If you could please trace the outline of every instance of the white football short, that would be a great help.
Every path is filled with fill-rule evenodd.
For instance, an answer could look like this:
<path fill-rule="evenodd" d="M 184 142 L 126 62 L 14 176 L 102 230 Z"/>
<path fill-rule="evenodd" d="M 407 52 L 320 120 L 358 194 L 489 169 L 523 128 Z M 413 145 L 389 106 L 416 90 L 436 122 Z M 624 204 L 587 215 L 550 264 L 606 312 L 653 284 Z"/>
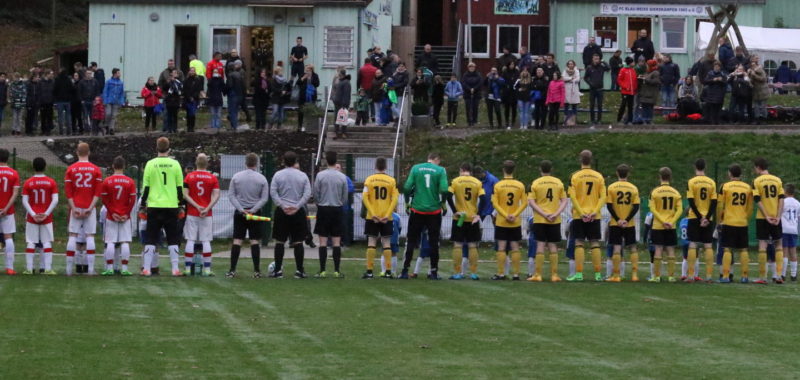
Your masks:
<path fill-rule="evenodd" d="M 92 209 L 90 214 L 87 218 L 80 219 L 70 215 L 69 222 L 68 232 L 77 234 L 84 233 L 88 235 L 92 235 L 96 234 L 97 220 L 96 209 Z"/>
<path fill-rule="evenodd" d="M 201 242 L 210 242 L 213 238 L 213 222 L 212 217 L 187 216 L 186 219 L 184 229 L 184 236 L 186 240 L 191 240 Z"/>
<path fill-rule="evenodd" d="M 123 222 L 118 222 L 111 220 L 105 220 L 104 227 L 104 242 L 108 244 L 119 243 L 130 243 L 132 240 L 132 227 L 131 220 L 129 219 Z"/>
<path fill-rule="evenodd" d="M 28 222 L 26 224 L 26 242 L 34 244 L 43 243 L 51 243 L 53 240 L 53 223 L 41 224 L 36 224 Z"/>
<path fill-rule="evenodd" d="M 16 225 L 14 213 L 9 215 L 6 215 L 0 218 L 0 234 L 12 234 L 16 233 Z"/>

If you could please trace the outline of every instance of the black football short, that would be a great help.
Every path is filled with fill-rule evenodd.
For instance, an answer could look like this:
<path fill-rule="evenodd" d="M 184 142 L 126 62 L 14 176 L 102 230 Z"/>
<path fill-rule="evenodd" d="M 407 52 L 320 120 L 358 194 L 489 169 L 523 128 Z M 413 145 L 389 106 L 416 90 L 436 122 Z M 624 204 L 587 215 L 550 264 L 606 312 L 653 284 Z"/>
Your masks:
<path fill-rule="evenodd" d="M 454 219 L 452 223 L 451 234 L 451 242 L 462 242 L 473 243 L 480 242 L 482 237 L 481 226 L 480 222 L 474 224 L 469 221 L 464 221 L 461 227 L 457 226 L 457 220 Z"/>
<path fill-rule="evenodd" d="M 780 222 L 777 226 L 769 223 L 764 219 L 756 219 L 756 239 L 761 240 L 775 241 L 782 238 L 782 226 Z"/>
<path fill-rule="evenodd" d="M 533 226 L 533 231 L 534 237 L 537 242 L 552 243 L 557 243 L 561 242 L 561 225 L 557 224 L 535 223 Z"/>
<path fill-rule="evenodd" d="M 245 238 L 249 238 L 249 240 L 261 240 L 263 228 L 263 222 L 253 221 L 248 221 L 245 216 L 238 211 L 234 211 L 233 239 L 240 240 L 244 240 Z"/>
<path fill-rule="evenodd" d="M 749 247 L 749 239 L 748 228 L 747 226 L 739 227 L 723 225 L 721 230 L 722 240 L 722 244 L 724 248 L 744 249 Z"/>
<path fill-rule="evenodd" d="M 715 224 L 711 223 L 705 227 L 700 226 L 700 219 L 694 218 L 696 219 L 689 219 L 687 227 L 687 241 L 695 243 L 710 244 L 713 240 L 713 235 Z"/>
<path fill-rule="evenodd" d="M 179 208 L 147 208 L 146 243 L 152 245 L 156 245 L 160 239 L 162 228 L 166 236 L 167 243 L 170 245 L 179 245 L 182 237 L 178 227 L 178 218 Z"/>
<path fill-rule="evenodd" d="M 306 212 L 302 208 L 292 215 L 286 215 L 282 208 L 276 208 L 274 212 L 272 237 L 278 242 L 286 243 L 288 239 L 293 244 L 303 242 L 308 235 L 308 223 L 306 219 Z"/>
<path fill-rule="evenodd" d="M 628 246 L 636 244 L 636 230 L 633 226 L 624 228 L 619 226 L 609 226 L 609 245 L 616 245 Z"/>
<path fill-rule="evenodd" d="M 393 233 L 393 221 L 388 221 L 385 223 L 377 223 L 372 220 L 366 220 L 365 225 L 365 235 L 369 237 L 391 237 Z"/>
<path fill-rule="evenodd" d="M 499 242 L 500 241 L 513 242 L 522 240 L 521 227 L 501 227 L 495 226 L 495 240 Z"/>
<path fill-rule="evenodd" d="M 591 222 L 584 222 L 580 219 L 576 219 L 571 222 L 571 238 L 583 241 L 599 241 L 601 238 L 601 224 L 600 220 L 594 220 Z"/>
<path fill-rule="evenodd" d="M 673 247 L 677 245 L 677 235 L 675 229 L 665 229 L 663 230 L 652 230 L 651 232 L 652 244 L 658 246 Z"/>
<path fill-rule="evenodd" d="M 314 233 L 322 237 L 339 237 L 343 236 L 343 214 L 344 212 L 342 207 L 330 206 L 318 206 L 316 222 L 314 230 Z"/>

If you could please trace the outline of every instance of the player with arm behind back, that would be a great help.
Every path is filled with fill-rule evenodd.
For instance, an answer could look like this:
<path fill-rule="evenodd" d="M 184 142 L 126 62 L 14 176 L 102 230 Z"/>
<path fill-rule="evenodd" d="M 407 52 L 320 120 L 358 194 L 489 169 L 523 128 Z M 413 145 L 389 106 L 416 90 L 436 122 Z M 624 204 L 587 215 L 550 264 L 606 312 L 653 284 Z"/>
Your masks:
<path fill-rule="evenodd" d="M 57 184 L 53 179 L 45 175 L 46 161 L 40 157 L 36 157 L 32 162 L 34 173 L 32 177 L 24 182 L 22 194 L 22 204 L 27 212 L 26 225 L 26 270 L 22 273 L 28 275 L 33 274 L 33 262 L 36 245 L 41 243 L 43 251 L 44 274 L 55 276 L 56 272 L 52 270 L 53 215 L 52 214 L 58 202 L 59 197 Z"/>
<path fill-rule="evenodd" d="M 185 264 L 184 275 L 190 275 L 195 253 L 195 242 L 200 242 L 202 246 L 202 259 L 203 265 L 202 276 L 213 276 L 211 269 L 212 255 L 211 242 L 213 238 L 213 217 L 212 210 L 220 196 L 220 189 L 217 177 L 207 170 L 209 162 L 208 156 L 201 152 L 196 158 L 195 163 L 196 170 L 189 173 L 184 179 L 183 196 L 187 204 L 187 215 L 183 232 L 186 240 L 185 253 Z M 194 269 L 198 271 L 199 267 Z"/>
<path fill-rule="evenodd" d="M 632 274 L 631 281 L 638 282 L 638 255 L 635 223 L 633 219 L 640 209 L 640 198 L 638 188 L 627 180 L 630 172 L 630 166 L 621 163 L 616 169 L 618 181 L 608 186 L 606 199 L 608 210 L 611 216 L 609 224 L 609 244 L 613 246 L 612 263 L 612 274 L 608 281 L 613 282 L 621 282 L 620 268 L 622 257 L 621 253 L 623 245 L 629 251 L 632 268 Z"/>
<path fill-rule="evenodd" d="M 70 212 L 68 229 L 69 235 L 66 252 L 66 274 L 71 276 L 76 247 L 76 239 L 79 234 L 86 234 L 86 246 L 87 274 L 94 275 L 95 243 L 94 237 L 97 223 L 96 206 L 100 197 L 100 186 L 103 180 L 102 171 L 89 161 L 90 148 L 88 143 L 82 142 L 77 145 L 76 153 L 79 161 L 67 167 L 64 180 L 65 194 L 68 200 Z"/>
<path fill-rule="evenodd" d="M 497 272 L 491 280 L 505 280 L 505 267 L 507 256 L 507 248 L 510 248 L 511 258 L 511 270 L 512 280 L 520 280 L 520 262 L 521 258 L 519 248 L 522 237 L 521 228 L 522 221 L 521 214 L 527 206 L 525 185 L 513 177 L 515 162 L 507 159 L 503 164 L 503 170 L 504 178 L 495 185 L 493 193 L 492 202 L 497 214 L 495 222 L 495 239 L 497 243 L 496 259 L 497 263 Z"/>
<path fill-rule="evenodd" d="M 604 178 L 599 172 L 591 169 L 592 157 L 592 151 L 585 150 L 580 153 L 581 169 L 571 176 L 568 194 L 572 202 L 572 215 L 573 219 L 570 226 L 572 236 L 575 240 L 575 263 L 576 273 L 572 276 L 568 277 L 566 281 L 583 281 L 583 268 L 585 252 L 584 242 L 589 241 L 591 249 L 591 257 L 595 275 L 595 281 L 602 281 L 601 266 L 601 251 L 599 242 L 601 237 L 601 209 L 606 203 L 606 190 Z"/>
<path fill-rule="evenodd" d="M 730 274 L 732 262 L 732 249 L 740 249 L 740 265 L 742 273 L 741 283 L 749 282 L 748 275 L 749 271 L 748 238 L 748 222 L 753 209 L 753 191 L 749 184 L 741 181 L 742 169 L 738 164 L 731 164 L 728 170 L 729 181 L 722 186 L 718 198 L 718 219 L 721 225 L 721 239 L 724 250 L 722 260 L 722 274 L 721 283 L 730 283 Z"/>
<path fill-rule="evenodd" d="M 449 279 L 456 280 L 462 279 L 462 267 L 463 245 L 468 245 L 468 257 L 471 279 L 478 280 L 477 270 L 478 260 L 478 244 L 482 238 L 480 219 L 478 212 L 480 203 L 485 202 L 485 193 L 481 181 L 472 176 L 472 166 L 468 163 L 463 163 L 460 167 L 460 176 L 453 179 L 449 188 L 447 199 L 453 213 L 451 233 L 451 240 L 454 244 L 452 253 L 454 269 L 454 273 Z"/>
<path fill-rule="evenodd" d="M 363 206 L 366 210 L 365 234 L 368 238 L 366 254 L 366 271 L 361 278 L 368 279 L 373 278 L 374 262 L 377 242 L 379 238 L 383 247 L 382 257 L 385 268 L 380 277 L 392 278 L 392 254 L 391 239 L 393 235 L 393 228 L 395 223 L 399 223 L 399 215 L 394 213 L 399 197 L 399 192 L 394 178 L 386 174 L 387 164 L 385 157 L 376 158 L 375 167 L 376 173 L 365 179 L 362 200 Z"/>
<path fill-rule="evenodd" d="M 550 251 L 549 258 L 551 273 L 551 282 L 558 282 L 562 280 L 558 275 L 558 255 L 557 244 L 561 242 L 561 214 L 567 204 L 567 196 L 562 181 L 551 175 L 553 165 L 551 161 L 545 160 L 540 163 L 540 171 L 541 177 L 532 182 L 528 196 L 528 202 L 534 212 L 533 223 L 533 232 L 537 253 L 535 257 L 535 272 L 527 281 L 542 282 L 542 270 L 544 263 L 545 248 Z"/>
<path fill-rule="evenodd" d="M 13 235 L 16 231 L 15 209 L 14 204 L 20 193 L 20 181 L 18 172 L 7 165 L 10 154 L 8 150 L 4 149 L 0 149 L 0 232 L 4 240 L 5 250 L 5 273 L 8 275 L 16 275 L 17 273 L 14 269 L 15 246 L 14 244 Z"/>
<path fill-rule="evenodd" d="M 714 263 L 714 252 L 712 244 L 715 225 L 715 215 L 718 204 L 717 189 L 715 181 L 705 175 L 706 161 L 701 158 L 696 160 L 694 166 L 696 176 L 688 181 L 688 187 L 686 195 L 689 207 L 688 215 L 687 237 L 689 244 L 687 257 L 688 265 L 687 281 L 700 281 L 699 274 L 695 272 L 695 263 L 697 259 L 697 249 L 699 244 L 703 245 L 706 270 L 706 282 L 712 282 Z"/>
<path fill-rule="evenodd" d="M 756 217 L 756 236 L 759 242 L 758 249 L 759 278 L 753 282 L 760 284 L 767 284 L 767 272 L 766 268 L 767 258 L 767 247 L 771 242 L 775 249 L 775 263 L 777 267 L 776 273 L 783 273 L 784 259 L 783 245 L 781 240 L 783 232 L 781 225 L 784 203 L 784 189 L 781 179 L 769 173 L 769 165 L 767 159 L 757 157 L 754 161 L 754 171 L 757 176 L 754 181 L 753 192 L 753 199 L 758 209 Z M 777 277 L 775 283 L 782 284 L 784 279 Z"/>
<path fill-rule="evenodd" d="M 654 274 L 648 281 L 653 282 L 661 282 L 661 265 L 663 252 L 666 247 L 668 266 L 668 282 L 676 282 L 675 273 L 675 247 L 677 243 L 676 227 L 683 211 L 680 193 L 670 185 L 672 174 L 671 169 L 663 166 L 659 171 L 659 177 L 661 184 L 651 192 L 649 204 L 654 217 L 652 231 L 652 239 L 655 247 L 654 260 Z"/>
<path fill-rule="evenodd" d="M 794 184 L 785 184 L 784 189 L 785 197 L 781 223 L 783 232 L 782 239 L 783 248 L 788 255 L 788 263 L 791 281 L 794 282 L 797 280 L 797 251 L 798 225 L 798 213 L 800 213 L 800 203 L 795 197 L 796 188 Z M 782 275 L 785 277 L 786 267 L 787 261 L 785 256 Z"/>
<path fill-rule="evenodd" d="M 114 174 L 103 181 L 100 187 L 100 193 L 102 201 L 106 209 L 106 219 L 103 230 L 104 234 L 105 249 L 104 253 L 105 269 L 100 275 L 107 276 L 114 275 L 114 260 L 116 245 L 120 244 L 121 275 L 126 276 L 131 276 L 128 266 L 130 255 L 130 244 L 132 240 L 132 223 L 130 218 L 131 212 L 136 204 L 136 184 L 132 179 L 124 175 L 126 163 L 123 157 L 117 156 L 113 161 Z"/>

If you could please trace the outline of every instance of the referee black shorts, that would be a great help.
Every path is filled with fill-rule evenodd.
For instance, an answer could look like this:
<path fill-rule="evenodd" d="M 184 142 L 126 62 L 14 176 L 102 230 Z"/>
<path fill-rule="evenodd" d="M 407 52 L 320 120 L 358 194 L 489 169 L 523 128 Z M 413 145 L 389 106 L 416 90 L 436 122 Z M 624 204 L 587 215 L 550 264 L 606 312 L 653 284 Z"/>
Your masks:
<path fill-rule="evenodd" d="M 261 240 L 263 228 L 262 222 L 246 220 L 246 216 L 238 211 L 234 211 L 233 239 L 240 240 L 244 240 L 245 238 L 249 238 L 249 240 Z"/>
<path fill-rule="evenodd" d="M 687 226 L 687 241 L 695 243 L 711 244 L 713 241 L 713 234 L 715 227 L 715 223 L 709 223 L 709 225 L 703 228 L 700 224 L 700 219 L 696 218 L 694 219 L 689 219 Z"/>
<path fill-rule="evenodd" d="M 771 224 L 764 219 L 756 219 L 756 239 L 763 241 L 775 241 L 781 239 L 783 233 L 782 228 L 782 224 L 779 222 L 777 226 Z"/>
<path fill-rule="evenodd" d="M 284 243 L 288 240 L 291 244 L 302 243 L 308 235 L 308 226 L 305 209 L 301 208 L 294 215 L 286 215 L 282 208 L 276 208 L 274 212 L 272 237 L 278 242 Z"/>
<path fill-rule="evenodd" d="M 168 245 L 179 245 L 181 241 L 181 235 L 178 226 L 178 218 L 179 208 L 147 208 L 146 244 L 153 245 L 157 245 L 159 240 L 162 228 L 165 233 Z"/>
<path fill-rule="evenodd" d="M 314 230 L 314 233 L 322 237 L 339 237 L 343 236 L 343 223 L 342 223 L 344 211 L 342 207 L 332 206 L 318 206 L 316 222 Z"/>
<path fill-rule="evenodd" d="M 609 239 L 608 244 L 613 245 L 629 246 L 635 244 L 636 244 L 636 228 L 633 226 L 624 228 L 619 226 L 609 226 Z"/>

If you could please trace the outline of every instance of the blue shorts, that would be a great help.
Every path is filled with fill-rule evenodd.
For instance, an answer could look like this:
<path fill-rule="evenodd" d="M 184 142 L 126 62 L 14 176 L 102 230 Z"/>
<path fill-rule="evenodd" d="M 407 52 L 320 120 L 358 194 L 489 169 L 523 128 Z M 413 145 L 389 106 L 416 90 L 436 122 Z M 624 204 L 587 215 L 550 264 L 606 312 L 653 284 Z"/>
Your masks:
<path fill-rule="evenodd" d="M 794 234 L 784 234 L 786 233 L 782 234 L 782 244 L 784 248 L 792 248 L 797 247 L 797 243 L 798 235 Z"/>

